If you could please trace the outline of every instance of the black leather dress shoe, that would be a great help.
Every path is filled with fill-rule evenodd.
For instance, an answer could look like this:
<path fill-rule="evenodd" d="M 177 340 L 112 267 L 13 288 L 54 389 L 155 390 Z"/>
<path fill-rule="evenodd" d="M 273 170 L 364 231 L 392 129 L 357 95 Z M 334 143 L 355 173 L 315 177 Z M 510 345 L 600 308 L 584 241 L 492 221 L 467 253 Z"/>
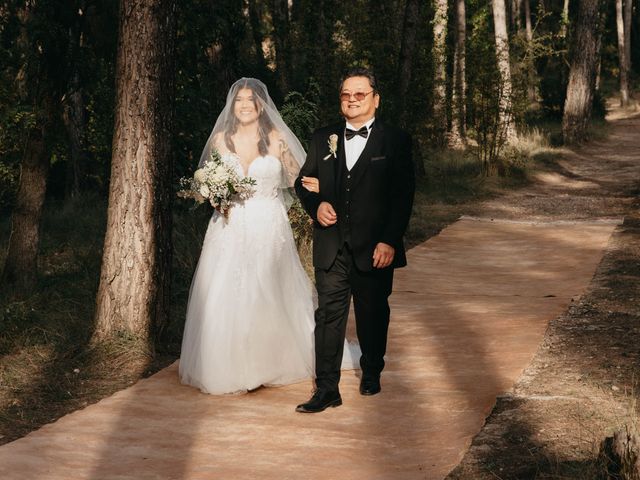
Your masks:
<path fill-rule="evenodd" d="M 359 390 L 361 395 L 371 396 L 376 394 L 381 391 L 380 378 L 378 377 L 362 377 Z"/>
<path fill-rule="evenodd" d="M 336 407 L 342 405 L 342 400 L 339 392 L 335 391 L 317 390 L 308 402 L 301 404 L 296 407 L 296 412 L 307 413 L 316 413 L 321 412 L 330 407 Z"/>

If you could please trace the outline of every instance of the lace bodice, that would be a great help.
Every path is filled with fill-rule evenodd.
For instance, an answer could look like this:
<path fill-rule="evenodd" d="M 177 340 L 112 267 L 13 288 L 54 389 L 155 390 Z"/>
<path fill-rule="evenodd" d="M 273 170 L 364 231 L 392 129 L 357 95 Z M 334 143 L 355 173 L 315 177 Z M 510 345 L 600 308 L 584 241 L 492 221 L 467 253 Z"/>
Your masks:
<path fill-rule="evenodd" d="M 277 198 L 283 181 L 283 177 L 282 164 L 279 159 L 271 155 L 257 157 L 249 164 L 247 175 L 255 180 L 254 192 L 251 198 Z M 239 175 L 245 176 L 245 173 L 237 155 L 231 153 L 227 153 L 222 157 L 224 161 L 232 165 Z"/>

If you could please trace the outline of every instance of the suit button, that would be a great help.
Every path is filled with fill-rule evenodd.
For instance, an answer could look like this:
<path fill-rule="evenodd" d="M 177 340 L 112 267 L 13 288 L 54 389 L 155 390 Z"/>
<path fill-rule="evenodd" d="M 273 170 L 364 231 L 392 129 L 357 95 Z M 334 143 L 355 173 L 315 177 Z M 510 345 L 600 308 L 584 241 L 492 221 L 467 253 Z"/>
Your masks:
<path fill-rule="evenodd" d="M 348 188 L 345 190 L 348 192 L 351 190 Z"/>
<path fill-rule="evenodd" d="M 348 176 L 347 174 L 347 179 L 350 179 L 351 178 L 350 173 Z"/>

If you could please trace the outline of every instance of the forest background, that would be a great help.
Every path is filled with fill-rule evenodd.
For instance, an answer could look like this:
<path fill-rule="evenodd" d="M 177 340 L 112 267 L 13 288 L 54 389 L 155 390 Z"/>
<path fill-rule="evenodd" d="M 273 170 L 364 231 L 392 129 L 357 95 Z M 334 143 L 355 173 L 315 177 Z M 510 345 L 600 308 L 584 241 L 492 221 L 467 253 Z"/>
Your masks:
<path fill-rule="evenodd" d="M 602 135 L 606 98 L 614 94 L 624 103 L 632 102 L 640 68 L 640 16 L 632 0 L 405 0 L 340 2 L 335 0 L 176 0 L 92 1 L 0 1 L 0 319 L 0 443 L 4 443 L 157 370 L 178 358 L 189 286 L 210 211 L 177 200 L 178 178 L 191 175 L 232 82 L 243 76 L 262 79 L 290 126 L 305 145 L 314 128 L 339 119 L 337 94 L 341 75 L 349 66 L 371 66 L 379 79 L 382 104 L 379 116 L 412 132 L 418 180 L 417 204 L 455 204 L 492 195 L 495 189 L 523 186 L 538 162 L 548 161 L 553 147 Z M 428 238 L 453 218 L 415 218 L 407 239 L 411 245 Z M 309 253 L 309 226 L 305 213 L 295 207 L 290 214 L 303 258 Z M 104 280 L 123 264 L 129 272 L 119 283 Z M 114 241 L 117 236 L 127 239 L 146 239 L 141 253 L 131 243 Z M 532 154 L 540 144 L 549 147 L 544 155 Z"/>

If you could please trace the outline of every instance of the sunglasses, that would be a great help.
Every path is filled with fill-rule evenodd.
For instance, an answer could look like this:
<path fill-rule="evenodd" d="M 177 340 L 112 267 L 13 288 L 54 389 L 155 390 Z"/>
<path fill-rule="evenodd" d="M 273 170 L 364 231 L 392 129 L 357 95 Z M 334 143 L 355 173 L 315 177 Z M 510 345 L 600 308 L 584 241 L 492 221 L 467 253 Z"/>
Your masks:
<path fill-rule="evenodd" d="M 365 93 L 363 92 L 350 93 L 346 92 L 342 92 L 339 96 L 340 100 L 343 101 L 348 101 L 352 98 L 351 97 L 355 98 L 355 100 L 359 101 L 363 101 L 366 97 L 368 95 L 374 92 L 374 90 Z"/>

